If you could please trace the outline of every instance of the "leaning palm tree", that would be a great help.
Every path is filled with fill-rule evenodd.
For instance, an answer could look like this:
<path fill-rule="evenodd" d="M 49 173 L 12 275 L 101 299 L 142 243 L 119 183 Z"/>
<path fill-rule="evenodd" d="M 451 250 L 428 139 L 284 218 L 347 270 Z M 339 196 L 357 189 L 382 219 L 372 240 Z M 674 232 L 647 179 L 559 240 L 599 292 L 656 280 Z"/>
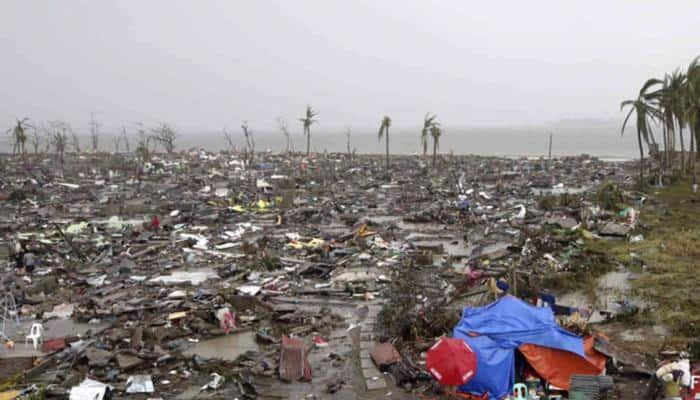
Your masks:
<path fill-rule="evenodd" d="M 423 149 L 423 156 L 426 156 L 428 148 L 428 143 L 429 139 L 430 129 L 433 125 L 439 125 L 436 119 L 437 117 L 435 114 L 431 115 L 427 112 L 424 118 L 424 123 L 423 128 L 421 134 L 421 142 Z"/>
<path fill-rule="evenodd" d="M 317 120 L 313 118 L 319 114 L 309 105 L 307 105 L 306 110 L 305 116 L 299 119 L 303 124 L 303 131 L 307 138 L 307 157 L 310 153 L 310 135 L 311 133 L 310 128 L 313 124 L 317 122 Z"/>
<path fill-rule="evenodd" d="M 439 146 L 439 141 L 440 137 L 442 134 L 442 130 L 438 124 L 433 124 L 430 128 L 430 134 L 433 140 L 433 153 L 432 162 L 433 168 L 436 164 L 437 156 L 437 150 Z"/>
<path fill-rule="evenodd" d="M 651 124 L 655 118 L 659 115 L 657 110 L 649 101 L 647 91 L 651 86 L 662 83 L 656 79 L 649 79 L 643 86 L 636 99 L 623 101 L 621 104 L 621 111 L 630 106 L 630 109 L 625 118 L 621 130 L 621 134 L 623 135 L 627 123 L 633 112 L 636 113 L 636 118 L 637 136 L 640 155 L 640 185 L 644 185 L 644 152 L 643 141 L 649 144 L 649 137 L 652 135 Z"/>
<path fill-rule="evenodd" d="M 387 179 L 389 176 L 390 163 L 389 142 L 389 129 L 391 125 L 391 118 L 388 116 L 384 116 L 381 122 L 378 132 L 378 139 L 381 141 L 383 137 L 385 137 L 386 147 L 386 169 Z"/>

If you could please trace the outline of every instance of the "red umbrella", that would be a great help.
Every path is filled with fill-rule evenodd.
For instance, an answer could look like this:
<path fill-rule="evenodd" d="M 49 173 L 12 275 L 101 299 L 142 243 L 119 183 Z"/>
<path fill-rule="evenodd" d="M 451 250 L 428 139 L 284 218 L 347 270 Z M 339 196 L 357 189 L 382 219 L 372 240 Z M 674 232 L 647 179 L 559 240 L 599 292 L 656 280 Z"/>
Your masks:
<path fill-rule="evenodd" d="M 441 383 L 452 386 L 458 386 L 466 383 L 476 374 L 477 366 L 477 359 L 476 354 L 466 342 L 460 339 L 448 338 L 441 338 L 427 353 L 427 370 Z"/>

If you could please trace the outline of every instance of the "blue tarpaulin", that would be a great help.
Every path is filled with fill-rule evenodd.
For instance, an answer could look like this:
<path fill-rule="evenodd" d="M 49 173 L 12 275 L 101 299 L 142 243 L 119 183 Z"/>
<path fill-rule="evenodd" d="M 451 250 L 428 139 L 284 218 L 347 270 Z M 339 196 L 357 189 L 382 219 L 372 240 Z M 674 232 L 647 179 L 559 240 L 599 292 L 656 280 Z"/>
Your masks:
<path fill-rule="evenodd" d="M 583 339 L 576 335 L 561 328 L 556 322 L 551 308 L 537 308 L 512 296 L 507 296 L 485 307 L 468 307 L 464 309 L 461 320 L 454 330 L 453 337 L 465 340 L 476 352 L 478 361 L 476 374 L 471 381 L 460 387 L 460 391 L 479 395 L 489 392 L 490 398 L 499 399 L 511 392 L 515 377 L 515 351 L 521 344 L 532 344 L 572 352 L 585 358 Z"/>

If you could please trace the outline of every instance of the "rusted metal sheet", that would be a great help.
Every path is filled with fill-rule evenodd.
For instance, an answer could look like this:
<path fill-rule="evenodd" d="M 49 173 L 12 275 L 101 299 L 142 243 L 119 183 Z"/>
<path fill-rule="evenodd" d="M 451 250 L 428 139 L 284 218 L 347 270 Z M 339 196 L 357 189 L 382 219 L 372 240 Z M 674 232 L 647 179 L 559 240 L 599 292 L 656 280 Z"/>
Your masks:
<path fill-rule="evenodd" d="M 381 369 L 401 361 L 401 356 L 393 345 L 388 342 L 383 343 L 379 343 L 374 346 L 370 353 L 370 355 L 375 364 Z"/>
<path fill-rule="evenodd" d="M 283 336 L 281 345 L 280 364 L 279 371 L 281 379 L 290 382 L 299 380 L 308 381 L 312 380 L 312 373 L 310 365 L 307 359 L 303 341 L 285 336 Z"/>

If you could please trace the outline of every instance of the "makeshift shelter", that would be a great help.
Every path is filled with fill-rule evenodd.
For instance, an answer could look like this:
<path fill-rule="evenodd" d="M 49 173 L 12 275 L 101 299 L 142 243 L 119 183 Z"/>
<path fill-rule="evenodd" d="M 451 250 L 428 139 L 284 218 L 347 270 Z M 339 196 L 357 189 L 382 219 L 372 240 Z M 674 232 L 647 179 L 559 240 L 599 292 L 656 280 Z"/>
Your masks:
<path fill-rule="evenodd" d="M 532 366 L 541 376 L 558 386 L 567 380 L 564 386 L 568 387 L 568 378 L 573 374 L 598 374 L 602 371 L 600 355 L 594 352 L 590 341 L 590 360 L 586 355 L 583 338 L 561 328 L 556 322 L 551 308 L 537 308 L 513 296 L 506 296 L 495 302 L 483 307 L 468 307 L 464 309 L 462 319 L 454 329 L 453 336 L 464 340 L 476 351 L 478 363 L 476 376 L 468 383 L 459 387 L 460 391 L 478 395 L 488 393 L 490 398 L 499 399 L 510 393 L 515 382 L 515 351 L 523 346 L 523 353 L 528 360 L 532 359 Z"/>
<path fill-rule="evenodd" d="M 523 344 L 518 349 L 525 357 L 527 361 L 535 370 L 538 374 L 554 385 L 565 390 L 569 390 L 571 377 L 574 375 L 598 375 L 605 371 L 606 357 L 595 350 L 593 346 L 595 339 L 594 337 L 586 337 L 584 340 L 585 358 L 569 352 L 531 344 Z"/>

